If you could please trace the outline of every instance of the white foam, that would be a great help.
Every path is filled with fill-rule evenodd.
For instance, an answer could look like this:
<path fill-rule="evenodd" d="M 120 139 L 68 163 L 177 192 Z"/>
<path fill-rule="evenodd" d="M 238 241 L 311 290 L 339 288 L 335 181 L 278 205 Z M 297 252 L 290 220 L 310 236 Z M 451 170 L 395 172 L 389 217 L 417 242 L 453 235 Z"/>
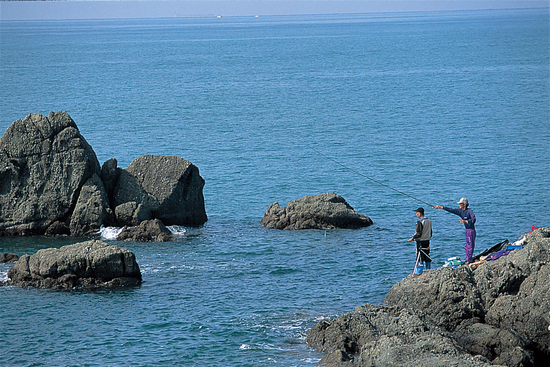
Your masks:
<path fill-rule="evenodd" d="M 100 229 L 99 233 L 103 239 L 108 240 L 116 240 L 117 236 L 121 233 L 122 229 L 121 227 L 105 227 L 101 226 Z"/>
<path fill-rule="evenodd" d="M 184 227 L 176 225 L 172 225 L 167 227 L 167 229 L 171 231 L 174 236 L 179 237 L 185 236 L 186 230 Z"/>
<path fill-rule="evenodd" d="M 121 227 L 107 227 L 101 226 L 98 233 L 103 239 L 108 240 L 116 240 L 117 237 L 121 232 L 123 228 Z M 171 232 L 174 237 L 182 237 L 186 234 L 186 230 L 183 226 L 173 225 L 166 228 Z"/>

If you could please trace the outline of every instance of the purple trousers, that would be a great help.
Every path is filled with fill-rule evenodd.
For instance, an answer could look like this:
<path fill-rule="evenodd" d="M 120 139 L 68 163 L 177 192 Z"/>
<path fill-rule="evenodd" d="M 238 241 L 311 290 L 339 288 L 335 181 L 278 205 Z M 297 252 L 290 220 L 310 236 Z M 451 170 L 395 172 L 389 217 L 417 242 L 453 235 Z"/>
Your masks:
<path fill-rule="evenodd" d="M 473 250 L 474 252 L 475 245 L 476 231 L 473 229 L 466 229 L 465 232 L 466 241 L 466 245 L 464 247 L 466 254 L 466 261 L 468 262 L 472 262 Z"/>

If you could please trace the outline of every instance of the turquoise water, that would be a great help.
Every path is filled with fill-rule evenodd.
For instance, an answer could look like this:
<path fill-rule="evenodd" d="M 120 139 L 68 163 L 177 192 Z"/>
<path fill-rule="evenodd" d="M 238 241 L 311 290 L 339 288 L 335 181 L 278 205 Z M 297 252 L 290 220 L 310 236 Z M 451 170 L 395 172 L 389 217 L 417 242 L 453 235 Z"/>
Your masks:
<path fill-rule="evenodd" d="M 145 282 L 138 288 L 92 292 L 66 292 L 0 287 L 0 358 L 7 366 L 159 366 L 163 365 L 312 366 L 323 356 L 304 345 L 306 332 L 319 320 L 348 312 L 361 303 L 382 303 L 387 290 L 413 270 L 415 246 L 405 241 L 414 233 L 414 209 L 423 205 L 435 228 L 431 254 L 437 266 L 452 256 L 463 256 L 463 228 L 454 215 L 432 209 L 424 203 L 454 206 L 460 197 L 467 196 L 478 219 L 477 252 L 505 239 L 514 240 L 534 226 L 550 226 L 550 155 L 549 9 L 531 10 L 242 18 L 0 22 L 1 70 L 0 129 L 31 112 L 68 111 L 102 163 L 113 156 L 123 168 L 142 154 L 178 155 L 196 164 L 206 182 L 204 193 L 209 222 L 199 228 L 187 228 L 177 241 L 162 244 L 107 241 L 135 252 Z M 327 192 L 340 193 L 358 212 L 373 218 L 374 225 L 360 230 L 284 231 L 262 229 L 260 221 L 269 204 Z M 82 239 L 32 237 L 28 238 L 0 238 L 0 252 L 33 253 L 42 248 L 65 245 Z M 384 187 L 326 158 L 315 150 L 352 169 L 411 196 L 406 196 Z M 5 278 L 9 265 L 0 264 L 0 276 Z"/>

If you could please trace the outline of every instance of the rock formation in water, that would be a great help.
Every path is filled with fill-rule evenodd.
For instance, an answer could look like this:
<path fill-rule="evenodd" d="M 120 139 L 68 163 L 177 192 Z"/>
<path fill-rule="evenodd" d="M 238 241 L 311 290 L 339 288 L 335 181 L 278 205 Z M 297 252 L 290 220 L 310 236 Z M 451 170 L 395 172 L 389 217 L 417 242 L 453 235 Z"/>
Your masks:
<path fill-rule="evenodd" d="M 65 246 L 58 249 L 54 248 L 42 249 L 32 255 L 23 255 L 8 272 L 9 280 L 6 285 L 25 287 L 30 286 L 44 288 L 62 289 L 107 287 L 120 286 L 131 286 L 140 284 L 142 279 L 140 270 L 133 253 L 126 249 L 115 246 L 110 246 L 102 241 L 92 240 L 84 242 Z"/>
<path fill-rule="evenodd" d="M 284 229 L 324 229 L 345 228 L 347 229 L 365 227 L 373 224 L 371 219 L 363 215 L 359 214 L 347 203 L 343 197 L 334 193 L 323 194 L 310 196 L 305 196 L 300 199 L 290 201 L 286 207 L 280 207 L 278 201 L 270 205 L 267 209 L 261 221 L 262 225 L 267 228 Z"/>
<path fill-rule="evenodd" d="M 132 161 L 130 165 L 119 173 L 117 183 L 113 190 L 112 202 L 116 212 L 128 213 L 128 216 L 117 216 L 120 225 L 136 225 L 143 220 L 155 218 L 159 219 L 166 225 L 200 225 L 206 222 L 207 218 L 204 209 L 204 201 L 202 191 L 204 184 L 204 180 L 199 174 L 198 168 L 190 162 L 176 156 L 162 156 L 146 155 Z M 134 209 L 132 214 L 125 209 L 129 207 Z M 125 218 L 129 218 L 129 222 L 124 222 Z"/>
<path fill-rule="evenodd" d="M 93 150 L 80 133 L 75 123 L 66 112 L 51 112 L 48 117 L 34 113 L 14 122 L 6 131 L 0 142 L 0 235 L 50 235 L 65 234 L 80 236 L 97 232 L 101 226 L 121 225 L 138 225 L 144 220 L 159 219 L 169 226 L 173 224 L 196 226 L 207 221 L 202 191 L 204 182 L 196 166 L 180 157 L 153 156 L 149 155 L 138 158 L 126 169 L 118 169 L 116 159 L 109 159 L 101 168 Z"/>
<path fill-rule="evenodd" d="M 332 320 L 319 322 L 309 331 L 306 342 L 312 347 L 327 354 L 318 365 L 335 367 L 352 366 L 358 367 L 395 366 L 485 366 L 498 365 L 515 367 L 544 366 L 550 359 L 550 240 L 550 228 L 542 228 L 525 235 L 527 243 L 524 247 L 494 261 L 487 261 L 473 271 L 468 266 L 461 266 L 456 269 L 444 268 L 428 271 L 419 276 L 410 276 L 393 286 L 387 294 L 385 301 L 387 306 L 366 304 L 358 307 L 352 312 Z"/>
<path fill-rule="evenodd" d="M 150 241 L 159 242 L 167 242 L 173 239 L 171 232 L 169 231 L 159 219 L 154 219 L 152 220 L 146 220 L 142 222 L 137 226 L 125 226 L 117 236 L 117 240 L 124 241 L 133 241 L 146 242 Z"/>
<path fill-rule="evenodd" d="M 0 253 L 0 263 L 9 263 L 17 261 L 19 258 L 19 256 L 15 254 L 4 253 Z"/>

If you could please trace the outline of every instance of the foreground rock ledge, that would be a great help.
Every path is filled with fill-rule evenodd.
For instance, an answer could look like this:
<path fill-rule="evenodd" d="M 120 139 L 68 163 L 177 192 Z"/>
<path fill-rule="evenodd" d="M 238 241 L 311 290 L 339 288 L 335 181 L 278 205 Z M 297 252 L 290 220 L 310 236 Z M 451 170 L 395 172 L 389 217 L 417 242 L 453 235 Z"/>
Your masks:
<path fill-rule="evenodd" d="M 352 366 L 356 367 L 401 366 L 433 367 L 438 366 L 511 366 L 516 367 L 547 366 L 550 357 L 550 228 L 542 228 L 525 235 L 528 241 L 523 249 L 514 251 L 498 260 L 482 263 L 474 272 L 464 265 L 456 269 L 446 268 L 428 271 L 419 276 L 409 276 L 391 288 L 385 299 L 387 306 L 366 304 L 358 307 L 354 311 L 332 320 L 318 322 L 309 332 L 305 343 L 326 354 L 318 365 L 335 367 Z"/>
<path fill-rule="evenodd" d="M 126 249 L 109 245 L 104 242 L 95 240 L 64 246 L 58 249 L 54 248 L 42 249 L 32 255 L 23 255 L 8 272 L 9 281 L 4 285 L 60 289 L 87 288 L 94 288 L 120 286 L 132 286 L 139 285 L 142 279 L 139 267 L 133 253 Z"/>
<path fill-rule="evenodd" d="M 278 229 L 333 229 L 337 228 L 348 229 L 354 229 L 368 226 L 373 224 L 372 220 L 364 215 L 358 214 L 346 201 L 343 197 L 334 193 L 323 194 L 303 197 L 289 202 L 287 207 L 280 207 L 278 202 L 271 204 L 266 211 L 261 221 L 262 225 L 267 228 Z"/>

